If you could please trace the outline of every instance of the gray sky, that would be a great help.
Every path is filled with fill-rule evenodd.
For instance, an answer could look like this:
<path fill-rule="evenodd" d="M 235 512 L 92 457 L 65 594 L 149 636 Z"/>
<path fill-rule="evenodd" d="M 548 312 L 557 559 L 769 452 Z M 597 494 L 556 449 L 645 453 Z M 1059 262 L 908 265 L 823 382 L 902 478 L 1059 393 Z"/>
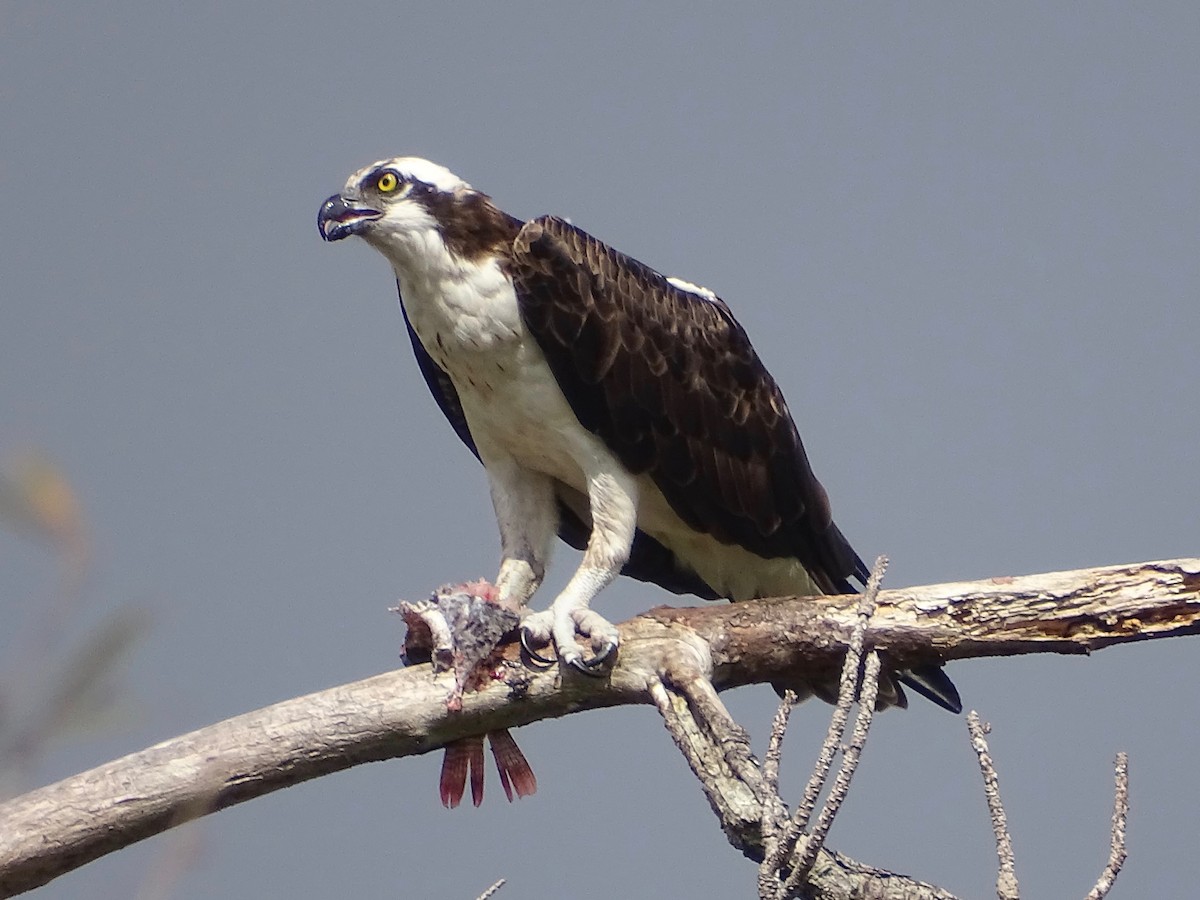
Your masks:
<path fill-rule="evenodd" d="M 729 301 L 784 389 L 842 528 L 866 558 L 889 553 L 893 586 L 1198 554 L 1200 234 L 1200 6 L 1195 4 L 813 5 L 478 4 L 4 3 L 0 6 L 0 456 L 41 446 L 69 473 L 85 505 L 96 553 L 78 631 L 126 602 L 151 609 L 155 626 L 127 669 L 123 718 L 52 752 L 37 775 L 46 782 L 220 718 L 396 666 L 402 628 L 385 608 L 451 580 L 493 574 L 499 549 L 483 474 L 440 416 L 414 367 L 385 263 L 362 244 L 321 245 L 316 208 L 357 167 L 383 156 L 416 153 L 444 163 L 520 217 L 555 212 L 659 269 L 711 287 Z M 199 855 L 173 897 L 472 897 L 500 876 L 511 881 L 501 896 L 751 897 L 754 868 L 729 848 L 685 766 L 650 709 L 623 709 L 538 724 L 517 734 L 539 777 L 539 794 L 510 806 L 493 790 L 482 810 L 439 807 L 436 756 L 363 767 L 229 810 L 198 824 Z M 988 719 L 1027 896 L 1083 896 L 1106 857 L 1113 753 L 1130 751 L 1134 794 L 1129 863 L 1113 897 L 1190 897 L 1200 876 L 1195 644 L 1178 640 L 1106 651 L 1090 659 L 1045 657 L 952 665 L 964 702 Z M 993 845 L 963 719 L 920 702 L 881 718 L 831 846 L 972 897 L 993 895 Z M 53 581 L 50 557 L 34 543 L 0 532 L 0 654 Z M 160 837 L 60 879 L 42 897 L 130 897 L 171 845 Z M 807 772 L 827 711 L 812 703 L 798 712 L 785 767 L 794 789 Z M 598 605 L 615 620 L 667 599 L 663 593 L 622 581 Z M 774 696 L 763 687 L 727 698 L 762 746 Z M 537 605 L 547 604 L 574 560 L 564 549 Z"/>

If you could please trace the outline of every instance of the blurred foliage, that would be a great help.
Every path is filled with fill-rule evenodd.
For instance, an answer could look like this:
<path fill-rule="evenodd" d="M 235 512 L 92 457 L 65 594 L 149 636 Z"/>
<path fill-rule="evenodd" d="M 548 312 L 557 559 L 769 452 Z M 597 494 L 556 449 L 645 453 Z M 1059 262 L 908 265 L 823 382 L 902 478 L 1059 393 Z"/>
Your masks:
<path fill-rule="evenodd" d="M 66 477 L 48 458 L 38 452 L 25 452 L 6 463 L 0 470 L 0 523 L 45 539 L 62 549 L 85 546 L 85 531 L 79 503 Z"/>
<path fill-rule="evenodd" d="M 46 455 L 37 452 L 26 452 L 0 463 L 0 526 L 48 546 L 56 561 L 59 576 L 50 596 L 10 605 L 29 608 L 29 620 L 7 635 L 7 658 L 0 661 L 0 798 L 21 788 L 39 759 L 57 738 L 111 721 L 117 704 L 119 667 L 146 630 L 148 617 L 144 611 L 123 607 L 108 613 L 79 640 L 70 640 L 73 623 L 85 613 L 85 584 L 90 558 L 88 532 L 78 498 L 67 477 Z"/>

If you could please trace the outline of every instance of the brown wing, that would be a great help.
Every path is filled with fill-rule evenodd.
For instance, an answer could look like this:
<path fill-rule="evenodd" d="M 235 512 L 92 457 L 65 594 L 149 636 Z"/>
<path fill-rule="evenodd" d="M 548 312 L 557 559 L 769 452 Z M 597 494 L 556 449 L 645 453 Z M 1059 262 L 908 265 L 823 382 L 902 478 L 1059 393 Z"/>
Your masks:
<path fill-rule="evenodd" d="M 707 599 L 718 599 L 716 592 L 696 574 L 680 564 L 672 552 L 639 528 L 635 535 L 629 558 L 621 573 L 638 580 L 656 584 L 676 594 L 688 593 Z M 402 295 L 400 307 L 418 366 L 434 399 L 458 436 L 478 460 L 479 455 L 457 392 L 447 373 L 439 367 L 422 344 L 411 324 Z M 588 526 L 560 491 L 557 497 L 560 538 L 576 549 L 585 549 L 588 537 Z"/>
<path fill-rule="evenodd" d="M 560 386 L 584 427 L 601 437 L 632 472 L 649 474 L 677 515 L 692 528 L 765 557 L 796 557 L 827 591 L 850 590 L 846 578 L 866 579 L 864 566 L 832 521 L 826 492 L 814 476 L 782 394 L 725 304 L 674 287 L 664 276 L 559 219 L 546 216 L 526 224 L 516 238 L 511 266 L 523 319 L 543 351 Z"/>

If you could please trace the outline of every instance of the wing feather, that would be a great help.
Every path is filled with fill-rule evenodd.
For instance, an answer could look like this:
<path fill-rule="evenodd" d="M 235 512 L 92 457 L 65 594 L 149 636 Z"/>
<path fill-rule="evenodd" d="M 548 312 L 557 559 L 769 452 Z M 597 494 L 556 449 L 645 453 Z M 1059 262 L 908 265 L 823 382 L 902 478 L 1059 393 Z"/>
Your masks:
<path fill-rule="evenodd" d="M 681 565 L 671 551 L 639 529 L 635 534 L 630 558 L 621 572 L 635 579 L 656 584 L 677 594 L 689 593 L 707 599 L 717 599 L 717 593 L 692 571 Z M 458 436 L 478 460 L 479 454 L 467 422 L 457 391 L 448 375 L 435 361 L 421 342 L 411 324 L 401 295 L 400 307 L 418 366 L 434 399 Z M 569 496 L 565 487 L 558 492 L 559 538 L 579 551 L 585 549 L 590 530 L 586 515 L 586 498 Z"/>
<path fill-rule="evenodd" d="M 676 288 L 659 274 L 559 220 L 546 217 L 524 226 L 515 244 L 512 269 L 523 316 L 582 423 L 614 446 L 620 459 L 634 471 L 648 472 L 680 518 L 692 527 L 765 556 L 796 556 L 826 591 L 852 591 L 847 578 L 866 584 L 867 568 L 832 521 L 826 493 L 814 476 L 781 393 L 725 305 Z M 673 591 L 716 600 L 719 594 L 661 543 L 638 528 L 623 574 Z M 465 446 L 479 456 L 454 384 L 426 350 L 410 324 L 401 298 L 401 307 L 419 367 L 434 398 Z M 585 498 L 562 484 L 557 491 L 560 538 L 582 550 L 590 534 Z M 959 695 L 940 667 L 932 664 L 894 676 L 948 710 L 961 711 Z M 578 340 L 590 325 L 589 346 Z"/>
<path fill-rule="evenodd" d="M 862 563 L 832 521 L 827 496 L 813 473 L 783 396 L 724 302 L 678 288 L 660 274 L 560 219 L 545 216 L 525 224 L 514 244 L 511 268 L 524 321 L 542 349 L 560 385 L 584 427 L 602 437 L 631 471 L 649 474 L 674 511 L 688 525 L 764 557 L 796 557 L 827 590 L 848 589 L 847 578 L 860 578 Z"/>

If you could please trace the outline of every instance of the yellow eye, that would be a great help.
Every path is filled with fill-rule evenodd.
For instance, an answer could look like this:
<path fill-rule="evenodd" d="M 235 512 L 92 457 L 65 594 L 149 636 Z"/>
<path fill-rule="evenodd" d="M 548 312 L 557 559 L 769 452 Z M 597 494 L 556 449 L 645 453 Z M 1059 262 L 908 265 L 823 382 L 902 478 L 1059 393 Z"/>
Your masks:
<path fill-rule="evenodd" d="M 377 182 L 377 187 L 380 192 L 386 193 L 395 191 L 399 184 L 399 180 L 395 174 L 391 172 L 385 172 L 379 178 Z"/>

